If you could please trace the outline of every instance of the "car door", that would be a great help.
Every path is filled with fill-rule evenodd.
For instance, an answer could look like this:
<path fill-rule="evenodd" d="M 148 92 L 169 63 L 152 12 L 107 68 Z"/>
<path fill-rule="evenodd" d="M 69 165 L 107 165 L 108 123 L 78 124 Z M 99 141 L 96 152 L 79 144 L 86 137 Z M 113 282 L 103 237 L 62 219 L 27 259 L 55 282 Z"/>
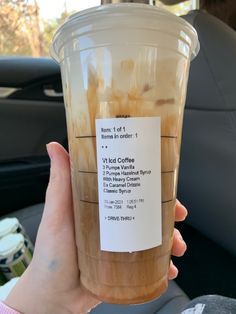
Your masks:
<path fill-rule="evenodd" d="M 59 66 L 55 62 L 48 58 L 5 57 L 1 57 L 0 60 L 0 201 L 0 215 L 6 214 L 11 211 L 43 201 L 48 180 L 49 170 L 49 159 L 46 152 L 46 144 L 51 141 L 58 141 L 66 147 L 67 143 L 65 115 Z"/>

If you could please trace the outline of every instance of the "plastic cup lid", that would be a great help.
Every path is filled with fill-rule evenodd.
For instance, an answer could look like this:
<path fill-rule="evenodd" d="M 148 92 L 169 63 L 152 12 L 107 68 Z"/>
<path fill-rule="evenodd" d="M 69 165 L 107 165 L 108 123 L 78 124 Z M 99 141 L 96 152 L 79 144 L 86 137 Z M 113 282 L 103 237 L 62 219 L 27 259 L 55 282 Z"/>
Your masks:
<path fill-rule="evenodd" d="M 0 238 L 3 237 L 13 231 L 15 231 L 15 228 L 16 230 L 19 223 L 18 219 L 16 218 L 6 218 L 0 221 Z"/>
<path fill-rule="evenodd" d="M 70 40 L 72 40 L 72 37 L 85 34 L 89 31 L 95 31 L 103 30 L 105 21 L 113 19 L 114 23 L 116 20 L 116 27 L 122 16 L 131 16 L 142 17 L 146 16 L 149 20 L 158 24 L 161 29 L 169 34 L 172 34 L 179 37 L 179 36 L 191 46 L 191 60 L 198 54 L 200 48 L 197 33 L 193 26 L 183 19 L 159 7 L 145 4 L 135 3 L 118 3 L 116 4 L 110 4 L 102 5 L 78 12 L 68 17 L 55 33 L 50 51 L 51 56 L 55 61 L 60 62 L 60 51 L 64 44 Z M 122 25 L 124 31 L 126 26 Z M 110 25 L 106 26 L 110 28 Z"/>
<path fill-rule="evenodd" d="M 0 257 L 2 258 L 7 257 L 7 256 L 16 252 L 20 249 L 21 249 L 24 243 L 24 236 L 21 234 L 18 233 L 14 234 L 10 234 L 4 237 L 0 240 Z"/>

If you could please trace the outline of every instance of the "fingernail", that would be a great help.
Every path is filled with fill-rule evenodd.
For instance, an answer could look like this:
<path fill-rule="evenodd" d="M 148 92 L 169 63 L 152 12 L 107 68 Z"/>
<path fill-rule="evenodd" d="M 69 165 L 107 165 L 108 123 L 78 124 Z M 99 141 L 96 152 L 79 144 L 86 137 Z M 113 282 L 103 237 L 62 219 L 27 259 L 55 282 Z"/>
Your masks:
<path fill-rule="evenodd" d="M 182 241 L 183 247 L 184 245 L 183 250 L 183 256 L 187 250 L 187 246 L 185 241 Z"/>
<path fill-rule="evenodd" d="M 176 235 L 180 241 L 184 241 L 181 233 L 178 229 L 175 230 L 176 234 Z"/>
<path fill-rule="evenodd" d="M 178 238 L 180 241 L 186 245 L 186 244 L 181 234 L 182 233 L 179 233 Z"/>
<path fill-rule="evenodd" d="M 177 267 L 174 265 L 172 261 L 171 260 L 170 267 L 171 269 L 172 267 L 172 273 L 170 274 L 169 272 L 169 280 L 171 280 L 175 279 L 178 275 L 179 271 Z"/>
<path fill-rule="evenodd" d="M 185 219 L 188 215 L 188 209 L 187 211 L 186 207 L 184 207 L 186 213 L 185 214 Z"/>
<path fill-rule="evenodd" d="M 49 142 L 46 146 L 47 151 L 48 155 L 51 160 L 53 159 L 53 150 Z"/>
<path fill-rule="evenodd" d="M 179 239 L 182 243 L 182 245 L 186 246 L 185 247 L 185 251 L 187 248 L 187 247 L 186 243 L 183 238 L 181 234 L 180 233 L 178 237 Z"/>
<path fill-rule="evenodd" d="M 182 236 L 180 232 L 178 236 L 178 237 L 180 241 L 184 242 L 182 241 L 184 241 Z"/>

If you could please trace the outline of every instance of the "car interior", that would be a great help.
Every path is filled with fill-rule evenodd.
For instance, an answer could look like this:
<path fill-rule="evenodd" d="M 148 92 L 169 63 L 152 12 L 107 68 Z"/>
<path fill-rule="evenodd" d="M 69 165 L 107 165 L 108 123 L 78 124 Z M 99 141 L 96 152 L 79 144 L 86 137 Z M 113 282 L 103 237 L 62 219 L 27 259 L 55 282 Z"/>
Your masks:
<path fill-rule="evenodd" d="M 177 223 L 177 227 L 181 232 L 188 248 L 183 257 L 173 259 L 180 272 L 175 281 L 170 282 L 167 292 L 157 299 L 147 304 L 128 306 L 102 304 L 90 312 L 97 314 L 135 313 L 152 314 L 178 314 L 191 299 L 203 295 L 215 294 L 236 298 L 236 210 L 235 188 L 236 184 L 236 91 L 234 78 L 236 71 L 236 32 L 217 18 L 202 10 L 196 8 L 183 17 L 197 29 L 201 48 L 198 56 L 191 64 L 184 118 L 177 198 L 185 205 L 189 213 L 185 222 Z M 60 68 L 51 58 L 14 57 L 2 56 L 0 60 L 0 185 L 0 217 L 17 217 L 34 243 L 44 206 L 45 193 L 49 177 L 50 162 L 46 152 L 46 144 L 51 141 L 57 141 L 67 149 L 67 135 Z M 171 5 L 180 1 L 163 0 L 163 3 Z"/>

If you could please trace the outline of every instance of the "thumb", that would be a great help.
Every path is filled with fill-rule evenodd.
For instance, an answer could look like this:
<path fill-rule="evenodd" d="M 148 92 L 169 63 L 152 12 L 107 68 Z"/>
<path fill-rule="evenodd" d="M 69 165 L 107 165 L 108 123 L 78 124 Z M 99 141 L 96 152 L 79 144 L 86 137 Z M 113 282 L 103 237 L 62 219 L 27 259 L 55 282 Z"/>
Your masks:
<path fill-rule="evenodd" d="M 47 144 L 47 150 L 51 161 L 50 178 L 46 194 L 46 199 L 44 211 L 41 224 L 47 223 L 52 229 L 52 227 L 57 229 L 67 225 L 72 222 L 72 203 L 71 188 L 70 165 L 69 156 L 65 149 L 59 144 L 55 142 Z"/>

